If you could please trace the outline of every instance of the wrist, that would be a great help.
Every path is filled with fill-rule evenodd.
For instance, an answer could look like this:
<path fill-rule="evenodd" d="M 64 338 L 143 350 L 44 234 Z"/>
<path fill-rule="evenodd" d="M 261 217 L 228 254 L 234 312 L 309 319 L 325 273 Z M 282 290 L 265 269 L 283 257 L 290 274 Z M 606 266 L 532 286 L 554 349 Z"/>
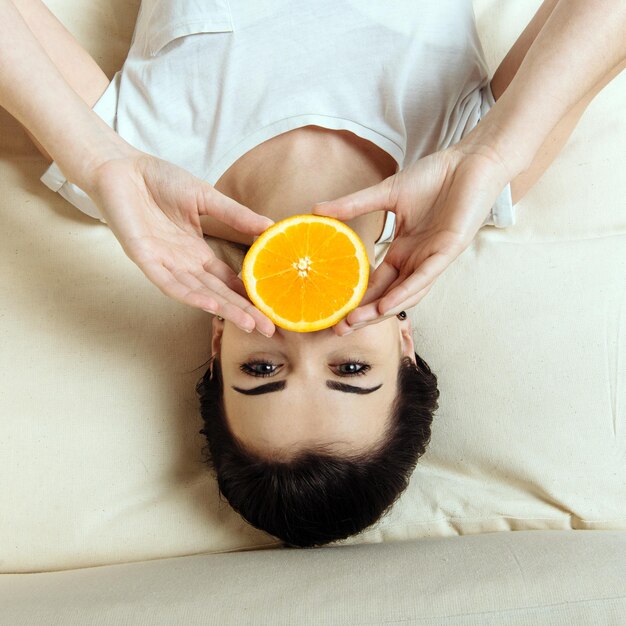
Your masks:
<path fill-rule="evenodd" d="M 113 160 L 134 157 L 142 153 L 125 141 L 107 125 L 98 118 L 98 128 L 90 128 L 90 132 L 82 136 L 80 143 L 72 143 L 69 151 L 64 150 L 55 156 L 55 161 L 68 180 L 87 192 L 96 184 L 97 172 L 100 167 L 107 162 Z"/>
<path fill-rule="evenodd" d="M 517 129 L 510 119 L 501 121 L 493 108 L 478 125 L 455 146 L 464 154 L 478 154 L 492 161 L 497 169 L 501 170 L 505 185 L 509 183 L 530 166 L 541 143 L 540 139 L 534 140 L 532 130 L 527 128 L 525 133 L 521 123 Z"/>

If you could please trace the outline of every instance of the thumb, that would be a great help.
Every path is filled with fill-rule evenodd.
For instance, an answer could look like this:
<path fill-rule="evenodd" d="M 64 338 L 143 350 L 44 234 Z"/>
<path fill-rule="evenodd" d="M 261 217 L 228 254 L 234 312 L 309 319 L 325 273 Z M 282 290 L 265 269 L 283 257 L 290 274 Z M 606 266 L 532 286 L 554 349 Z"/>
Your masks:
<path fill-rule="evenodd" d="M 203 199 L 198 208 L 199 215 L 209 215 L 239 231 L 247 234 L 258 235 L 271 226 L 274 222 L 270 219 L 257 213 L 218 191 L 210 185 L 203 188 Z"/>
<path fill-rule="evenodd" d="M 395 211 L 395 202 L 392 202 L 392 192 L 395 186 L 395 174 L 385 179 L 380 183 L 334 200 L 315 204 L 311 213 L 318 215 L 328 216 L 347 221 L 364 214 L 382 210 L 389 211 Z"/>

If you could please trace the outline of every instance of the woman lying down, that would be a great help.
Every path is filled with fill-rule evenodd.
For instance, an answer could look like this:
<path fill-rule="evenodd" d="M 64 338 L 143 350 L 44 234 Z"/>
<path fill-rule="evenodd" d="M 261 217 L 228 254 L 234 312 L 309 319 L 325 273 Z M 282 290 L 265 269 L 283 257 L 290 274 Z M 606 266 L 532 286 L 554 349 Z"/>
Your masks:
<path fill-rule="evenodd" d="M 322 0 L 313 4 L 278 1 L 261 9 L 246 1 L 190 3 L 173 0 L 143 0 L 128 57 L 111 81 L 39 0 L 0 0 L 0 104 L 21 122 L 50 164 L 42 180 L 82 211 L 108 224 L 126 254 L 165 295 L 213 314 L 211 361 L 197 388 L 207 441 L 206 460 L 216 473 L 221 493 L 248 522 L 294 546 L 317 546 L 354 535 L 376 522 L 400 496 L 428 443 L 439 394 L 436 377 L 415 350 L 407 311 L 425 297 L 435 280 L 485 226 L 512 227 L 515 204 L 539 178 L 563 146 L 589 102 L 623 68 L 626 57 L 626 5 L 619 0 L 546 0 L 491 78 L 487 74 L 470 0 L 402 0 L 391 5 L 372 1 Z M 332 328 L 303 334 L 278 327 L 249 301 L 239 276 L 240 263 L 225 264 L 208 245 L 204 234 L 246 247 L 273 222 L 303 212 L 334 216 L 346 222 L 362 239 L 373 268 L 376 242 L 389 244 L 385 258 L 372 273 L 362 304 Z"/>

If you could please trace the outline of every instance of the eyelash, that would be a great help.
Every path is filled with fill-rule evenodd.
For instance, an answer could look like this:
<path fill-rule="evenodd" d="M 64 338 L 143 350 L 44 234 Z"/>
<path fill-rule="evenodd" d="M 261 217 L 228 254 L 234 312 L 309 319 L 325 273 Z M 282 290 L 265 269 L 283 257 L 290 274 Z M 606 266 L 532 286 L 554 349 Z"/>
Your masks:
<path fill-rule="evenodd" d="M 259 365 L 270 365 L 275 367 L 278 365 L 270 361 L 257 361 L 259 360 L 242 363 L 239 367 L 239 369 L 246 374 L 257 377 L 268 377 L 274 375 L 274 371 L 265 373 L 259 372 L 254 370 L 252 366 Z"/>
<path fill-rule="evenodd" d="M 354 364 L 362 367 L 357 371 L 352 373 L 348 373 L 338 374 L 336 375 L 348 377 L 364 375 L 372 368 L 368 363 L 361 361 L 357 359 L 348 359 L 343 362 L 339 364 L 341 365 Z"/>
<path fill-rule="evenodd" d="M 269 365 L 275 367 L 279 365 L 270 361 L 260 360 L 252 361 L 240 364 L 239 369 L 244 373 L 256 377 L 270 377 L 274 375 L 275 371 L 265 373 L 254 370 L 254 365 Z M 372 368 L 368 363 L 355 359 L 347 359 L 339 365 L 354 364 L 360 366 L 360 370 L 352 373 L 339 373 L 336 375 L 343 377 L 350 377 L 363 375 Z"/>

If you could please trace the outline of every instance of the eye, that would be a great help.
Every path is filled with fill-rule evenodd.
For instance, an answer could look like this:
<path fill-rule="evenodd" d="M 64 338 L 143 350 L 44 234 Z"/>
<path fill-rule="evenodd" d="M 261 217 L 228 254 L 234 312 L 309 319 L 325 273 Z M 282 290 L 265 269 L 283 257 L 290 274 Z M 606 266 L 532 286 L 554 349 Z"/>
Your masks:
<path fill-rule="evenodd" d="M 238 367 L 241 371 L 248 375 L 259 377 L 265 377 L 272 376 L 280 366 L 268 361 L 252 361 L 243 363 Z"/>
<path fill-rule="evenodd" d="M 363 375 L 372 368 L 369 364 L 359 361 L 354 360 L 350 360 L 335 366 L 335 373 L 340 376 L 348 376 Z"/>

